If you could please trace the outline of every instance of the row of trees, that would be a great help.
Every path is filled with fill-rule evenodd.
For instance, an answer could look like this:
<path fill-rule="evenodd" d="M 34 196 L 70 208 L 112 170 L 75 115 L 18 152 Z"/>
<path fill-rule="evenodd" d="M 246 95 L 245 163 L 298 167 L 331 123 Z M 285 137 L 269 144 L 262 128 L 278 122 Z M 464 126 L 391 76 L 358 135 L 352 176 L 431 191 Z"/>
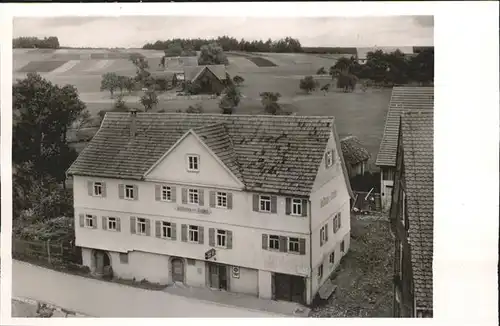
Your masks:
<path fill-rule="evenodd" d="M 19 37 L 13 39 L 13 48 L 30 48 L 53 49 L 59 49 L 60 47 L 59 41 L 57 37 L 51 36 L 49 37 L 44 37 L 43 39 L 35 37 Z"/>
<path fill-rule="evenodd" d="M 329 74 L 334 78 L 338 77 L 351 83 L 356 79 L 364 79 L 372 81 L 375 83 L 390 86 L 407 84 L 411 82 L 417 82 L 421 84 L 428 84 L 433 82 L 434 78 L 434 50 L 432 48 L 423 50 L 413 57 L 406 56 L 399 50 L 389 53 L 384 52 L 380 50 L 367 53 L 367 60 L 365 64 L 359 64 L 357 60 L 353 57 L 349 58 L 340 58 L 329 70 Z M 324 74 L 326 69 L 320 68 L 317 73 Z"/>
<path fill-rule="evenodd" d="M 215 43 L 219 44 L 222 47 L 223 51 L 235 51 L 258 52 L 275 52 L 279 53 L 292 52 L 302 52 L 302 47 L 299 40 L 291 37 L 287 37 L 277 40 L 268 39 L 267 41 L 257 40 L 248 41 L 244 39 L 238 40 L 235 38 L 227 36 L 223 36 L 212 39 L 203 39 L 199 38 L 195 39 L 182 39 L 178 38 L 164 41 L 159 40 L 154 43 L 148 43 L 143 46 L 143 49 L 165 50 L 172 56 L 177 56 L 183 53 L 193 53 L 193 51 L 201 51 L 202 46 Z"/>

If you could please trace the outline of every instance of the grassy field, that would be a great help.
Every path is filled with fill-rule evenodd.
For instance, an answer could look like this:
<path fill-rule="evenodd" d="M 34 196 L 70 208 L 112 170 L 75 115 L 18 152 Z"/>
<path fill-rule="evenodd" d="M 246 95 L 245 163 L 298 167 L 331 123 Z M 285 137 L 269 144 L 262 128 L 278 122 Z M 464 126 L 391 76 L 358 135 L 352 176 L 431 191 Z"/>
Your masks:
<path fill-rule="evenodd" d="M 352 93 L 344 93 L 333 90 L 327 93 L 316 91 L 308 95 L 298 88 L 300 79 L 307 75 L 312 75 L 320 83 L 320 87 L 331 81 L 329 76 L 315 76 L 316 71 L 322 67 L 328 68 L 335 63 L 335 56 L 298 53 L 229 53 L 227 71 L 231 76 L 240 75 L 246 80 L 241 87 L 243 98 L 235 113 L 240 114 L 264 114 L 259 95 L 262 92 L 279 92 L 282 96 L 280 100 L 283 106 L 299 115 L 335 115 L 337 130 L 341 136 L 354 135 L 360 138 L 372 155 L 372 164 L 377 154 L 383 131 L 385 117 L 391 94 L 390 90 L 369 90 L 365 92 L 358 90 Z M 126 57 L 132 53 L 140 53 L 147 58 L 151 69 L 159 69 L 162 51 L 132 49 L 126 50 L 87 50 L 64 49 L 47 51 L 27 49 L 14 49 L 13 58 L 14 79 L 24 77 L 27 71 L 39 71 L 44 77 L 56 84 L 71 84 L 76 87 L 92 115 L 96 115 L 99 111 L 111 108 L 113 103 L 108 92 L 100 92 L 101 76 L 107 72 L 114 72 L 132 77 L 135 73 L 135 68 Z M 191 100 L 183 99 L 166 101 L 160 99 L 157 109 L 172 112 L 185 109 L 192 105 L 201 104 L 207 113 L 219 113 L 218 100 Z M 125 99 L 130 106 L 140 108 L 139 96 L 130 96 Z"/>

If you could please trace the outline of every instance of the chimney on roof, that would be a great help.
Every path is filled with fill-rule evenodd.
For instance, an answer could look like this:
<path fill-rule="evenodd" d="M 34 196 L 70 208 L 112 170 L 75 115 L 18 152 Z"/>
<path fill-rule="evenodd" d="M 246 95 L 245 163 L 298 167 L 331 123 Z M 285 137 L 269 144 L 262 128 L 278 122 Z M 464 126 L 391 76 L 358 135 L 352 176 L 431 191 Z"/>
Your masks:
<path fill-rule="evenodd" d="M 136 136 L 136 125 L 137 109 L 133 108 L 130 111 L 131 122 L 130 123 L 130 135 L 132 138 Z"/>

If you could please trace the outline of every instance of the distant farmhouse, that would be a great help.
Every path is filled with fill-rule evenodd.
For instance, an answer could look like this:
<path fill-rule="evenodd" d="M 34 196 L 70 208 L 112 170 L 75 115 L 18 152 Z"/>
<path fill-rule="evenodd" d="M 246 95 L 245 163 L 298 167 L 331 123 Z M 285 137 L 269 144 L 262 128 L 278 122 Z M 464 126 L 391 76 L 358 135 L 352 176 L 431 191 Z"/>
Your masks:
<path fill-rule="evenodd" d="M 381 183 L 380 188 L 381 194 L 382 206 L 385 211 L 389 210 L 391 203 L 391 196 L 394 183 L 394 175 L 396 168 L 396 158 L 400 118 L 402 114 L 408 111 L 422 110 L 433 111 L 434 107 L 434 87 L 394 87 L 392 93 L 388 112 L 386 118 L 384 132 L 377 158 L 376 165 L 380 167 L 381 171 Z"/>
<path fill-rule="evenodd" d="M 366 169 L 366 165 L 371 156 L 367 149 L 363 146 L 358 138 L 354 136 L 349 136 L 341 139 L 341 145 L 342 151 L 348 172 L 349 176 L 352 177 L 359 175 L 364 175 Z"/>
<path fill-rule="evenodd" d="M 392 230 L 395 236 L 394 292 L 394 317 L 433 317 L 433 223 L 434 218 L 433 195 L 433 110 L 428 110 L 403 112 L 399 124 L 399 134 L 397 143 L 396 172 L 390 215 Z"/>
<path fill-rule="evenodd" d="M 227 84 L 229 78 L 226 69 L 225 65 L 208 65 L 204 66 L 186 66 L 183 68 L 185 81 L 198 86 L 199 88 L 199 93 L 212 94 L 219 94 L 223 91 Z"/>
<path fill-rule="evenodd" d="M 386 53 L 389 53 L 394 52 L 399 49 L 403 54 L 409 56 L 413 56 L 414 54 L 414 48 L 411 46 L 404 46 L 402 47 L 363 47 L 357 48 L 357 60 L 359 64 L 366 64 L 367 60 L 367 54 L 370 52 L 374 52 L 380 50 Z"/>

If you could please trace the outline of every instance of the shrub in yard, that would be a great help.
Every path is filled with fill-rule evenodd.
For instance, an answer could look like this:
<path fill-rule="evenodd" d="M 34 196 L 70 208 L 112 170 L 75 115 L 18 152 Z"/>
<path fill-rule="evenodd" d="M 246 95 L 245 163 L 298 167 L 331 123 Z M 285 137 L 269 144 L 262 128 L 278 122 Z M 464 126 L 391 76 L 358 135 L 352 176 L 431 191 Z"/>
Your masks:
<path fill-rule="evenodd" d="M 204 110 L 201 104 L 199 103 L 198 103 L 193 106 L 190 105 L 186 110 L 186 113 L 197 114 L 203 113 Z"/>
<path fill-rule="evenodd" d="M 318 69 L 316 73 L 318 75 L 322 75 L 327 74 L 327 73 L 324 67 L 322 67 Z"/>
<path fill-rule="evenodd" d="M 318 85 L 317 81 L 314 80 L 312 76 L 307 76 L 300 80 L 299 88 L 309 93 L 315 89 L 316 89 Z"/>
<path fill-rule="evenodd" d="M 238 75 L 237 75 L 233 77 L 233 82 L 237 85 L 239 85 L 243 83 L 244 82 L 244 78 Z"/>

